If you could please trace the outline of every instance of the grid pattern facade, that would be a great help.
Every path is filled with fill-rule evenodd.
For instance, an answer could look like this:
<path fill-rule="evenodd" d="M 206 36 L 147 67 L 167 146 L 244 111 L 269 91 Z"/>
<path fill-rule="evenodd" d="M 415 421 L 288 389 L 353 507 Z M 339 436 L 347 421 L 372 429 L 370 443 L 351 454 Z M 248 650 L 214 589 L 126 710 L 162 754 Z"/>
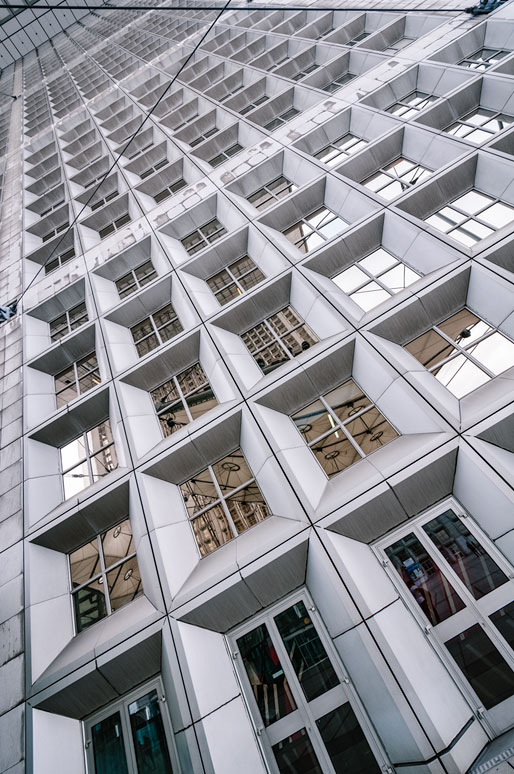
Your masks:
<path fill-rule="evenodd" d="M 0 91 L 22 95 L 16 102 L 0 96 L 0 304 L 23 296 L 17 317 L 0 326 L 3 358 L 0 478 L 5 509 L 0 526 L 2 617 L 0 728 L 0 772 L 108 772 L 323 774 L 397 772 L 451 774 L 487 771 L 514 751 L 514 75 L 514 14 L 509 5 L 479 21 L 460 14 L 384 12 L 374 3 L 366 10 L 197 10 L 96 10 L 1 73 Z"/>

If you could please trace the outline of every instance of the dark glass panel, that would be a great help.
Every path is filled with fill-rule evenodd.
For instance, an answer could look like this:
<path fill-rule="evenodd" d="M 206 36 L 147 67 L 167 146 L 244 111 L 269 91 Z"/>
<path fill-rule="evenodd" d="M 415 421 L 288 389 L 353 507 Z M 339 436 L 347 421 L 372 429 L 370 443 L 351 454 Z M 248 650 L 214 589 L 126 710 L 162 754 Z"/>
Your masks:
<path fill-rule="evenodd" d="M 145 696 L 131 703 L 128 708 L 133 740 L 137 763 L 138 774 L 172 774 L 172 769 L 163 724 L 157 692 L 154 690 Z"/>
<path fill-rule="evenodd" d="M 493 613 L 489 617 L 492 623 L 496 626 L 500 633 L 508 643 L 514 650 L 514 601 Z"/>
<path fill-rule="evenodd" d="M 128 774 L 128 770 L 127 765 L 123 741 L 120 713 L 116 713 L 92 726 L 91 731 L 91 739 L 93 747 L 93 753 L 95 769 L 95 774 Z"/>
<path fill-rule="evenodd" d="M 297 732 L 272 747 L 280 774 L 323 774 L 322 770 L 316 756 L 310 740 L 305 729 L 304 727 Z"/>
<path fill-rule="evenodd" d="M 380 769 L 365 736 L 349 703 L 346 703 L 316 721 L 317 725 L 333 766 L 337 774 L 379 774 Z"/>

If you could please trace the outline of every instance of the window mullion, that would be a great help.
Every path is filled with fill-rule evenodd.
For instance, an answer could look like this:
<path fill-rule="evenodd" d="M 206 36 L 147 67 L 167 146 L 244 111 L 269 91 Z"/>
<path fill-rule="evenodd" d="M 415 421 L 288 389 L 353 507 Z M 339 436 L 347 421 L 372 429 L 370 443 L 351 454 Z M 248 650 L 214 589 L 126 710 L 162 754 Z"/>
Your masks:
<path fill-rule="evenodd" d="M 189 422 L 192 422 L 193 420 L 187 401 L 183 392 L 180 385 L 178 378 L 175 376 L 172 377 L 174 382 L 184 409 L 188 418 Z"/>
<path fill-rule="evenodd" d="M 103 579 L 102 586 L 103 584 L 105 602 L 106 602 L 107 615 L 110 615 L 112 612 L 110 601 L 110 596 L 108 586 L 106 569 L 105 564 L 105 560 L 103 552 L 103 547 L 100 533 L 97 537 L 99 557 L 102 577 Z"/>

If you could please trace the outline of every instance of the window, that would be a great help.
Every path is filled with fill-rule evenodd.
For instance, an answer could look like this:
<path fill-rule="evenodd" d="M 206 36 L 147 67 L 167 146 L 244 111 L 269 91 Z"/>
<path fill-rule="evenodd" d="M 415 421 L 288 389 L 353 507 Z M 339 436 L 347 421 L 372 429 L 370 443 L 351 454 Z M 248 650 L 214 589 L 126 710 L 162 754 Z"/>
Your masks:
<path fill-rule="evenodd" d="M 514 365 L 514 343 L 497 330 L 465 308 L 459 312 L 452 315 L 406 345 L 406 350 L 421 363 L 454 395 L 458 398 L 462 397 Z"/>
<path fill-rule="evenodd" d="M 178 179 L 156 194 L 153 197 L 156 203 L 159 203 L 183 188 L 187 185 L 186 181 L 182 178 L 178 178 Z"/>
<path fill-rule="evenodd" d="M 420 619 L 433 628 L 434 638 L 451 657 L 478 697 L 477 703 L 489 710 L 498 706 L 498 719 L 509 722 L 514 706 L 514 697 L 504 704 L 514 693 L 514 641 L 512 624 L 514 585 L 504 560 L 467 515 L 453 501 L 450 507 L 440 506 L 396 533 L 395 540 L 390 537 L 379 544 L 379 553 L 385 557 L 390 575 Z"/>
<path fill-rule="evenodd" d="M 125 214 L 116 219 L 99 230 L 99 235 L 101 239 L 121 228 L 131 220 L 129 213 L 125 213 Z"/>
<path fill-rule="evenodd" d="M 265 275 L 257 268 L 252 260 L 248 255 L 242 256 L 219 272 L 206 280 L 207 284 L 219 303 L 223 305 L 237 298 L 265 279 Z"/>
<path fill-rule="evenodd" d="M 498 199 L 481 193 L 474 189 L 472 189 L 466 193 L 458 197 L 429 217 L 425 219 L 425 222 L 468 247 L 473 245 L 514 221 L 514 207 L 503 203 Z"/>
<path fill-rule="evenodd" d="M 157 274 L 150 259 L 135 269 L 131 270 L 115 281 L 116 287 L 120 297 L 122 299 L 136 292 L 154 279 Z"/>
<path fill-rule="evenodd" d="M 483 71 L 496 64 L 502 59 L 509 55 L 509 51 L 486 48 L 482 48 L 469 56 L 461 60 L 458 64 L 465 67 L 479 71 Z"/>
<path fill-rule="evenodd" d="M 347 83 L 356 77 L 354 74 L 349 73 L 345 73 L 332 80 L 321 88 L 325 91 L 330 93 L 334 92 Z"/>
<path fill-rule="evenodd" d="M 296 73 L 292 76 L 290 76 L 292 80 L 296 81 L 300 80 L 320 67 L 317 63 L 312 63 L 312 64 L 303 68 Z"/>
<path fill-rule="evenodd" d="M 297 190 L 297 186 L 282 175 L 281 175 L 246 198 L 257 210 L 264 210 L 282 198 Z"/>
<path fill-rule="evenodd" d="M 231 454 L 225 457 L 181 485 L 181 489 L 187 513 L 202 557 L 210 553 L 268 517 L 270 512 L 241 450 L 237 449 Z"/>
<path fill-rule="evenodd" d="M 42 241 L 45 242 L 49 240 L 58 234 L 65 230 L 69 228 L 69 222 L 65 222 L 54 228 L 53 228 L 42 236 Z"/>
<path fill-rule="evenodd" d="M 372 309 L 417 280 L 421 276 L 381 247 L 372 253 L 333 277 L 332 281 L 366 312 Z"/>
<path fill-rule="evenodd" d="M 259 616 L 231 636 L 231 648 L 254 723 L 266 741 L 263 752 L 271 758 L 268 762 L 273 774 L 291 774 L 298 772 L 321 774 L 336 772 L 367 774 L 379 774 L 380 768 L 375 756 L 383 760 L 376 742 L 371 735 L 369 725 L 362 716 L 343 670 L 322 627 L 322 623 L 312 602 L 303 592 Z"/>
<path fill-rule="evenodd" d="M 420 111 L 437 100 L 439 98 L 435 95 L 417 91 L 413 91 L 405 97 L 387 108 L 387 112 L 400 116 L 405 119 L 408 119 L 414 116 Z"/>
<path fill-rule="evenodd" d="M 48 274 L 70 260 L 75 257 L 75 251 L 73 247 L 52 259 L 47 261 L 44 265 L 45 269 L 45 274 Z"/>
<path fill-rule="evenodd" d="M 67 404 L 78 396 L 83 394 L 91 389 L 101 383 L 101 381 L 96 354 L 97 353 L 93 352 L 74 363 L 59 373 L 55 375 L 55 385 L 57 409 Z"/>
<path fill-rule="evenodd" d="M 283 124 L 288 121 L 301 111 L 296 110 L 293 106 L 276 117 L 271 121 L 264 125 L 264 128 L 269 131 L 273 131 Z"/>
<path fill-rule="evenodd" d="M 357 137 L 349 133 L 347 133 L 333 142 L 324 147 L 314 154 L 314 157 L 326 164 L 327 166 L 332 167 L 342 162 L 348 157 L 359 151 L 367 145 L 367 141 Z"/>
<path fill-rule="evenodd" d="M 295 357 L 303 351 L 308 349 L 319 340 L 291 306 L 286 306 L 284 309 L 270 316 L 240 336 L 256 362 L 264 373 L 268 373 L 280 365 Z"/>
<path fill-rule="evenodd" d="M 219 153 L 208 161 L 209 164 L 214 167 L 224 162 L 224 161 L 240 152 L 243 148 L 239 143 L 235 143 Z"/>
<path fill-rule="evenodd" d="M 478 144 L 480 144 L 488 140 L 497 133 L 502 131 L 510 126 L 514 123 L 514 117 L 507 114 L 497 112 L 481 108 L 477 108 L 446 128 L 445 132 L 457 137 L 465 138 L 469 141 Z"/>
<path fill-rule="evenodd" d="M 142 320 L 130 328 L 139 357 L 141 357 L 175 336 L 182 332 L 183 329 L 178 317 L 171 304 L 168 304 Z"/>
<path fill-rule="evenodd" d="M 432 171 L 407 159 L 401 157 L 389 164 L 362 182 L 363 186 L 376 193 L 388 201 L 400 195 L 410 188 L 426 178 L 430 175 Z"/>
<path fill-rule="evenodd" d="M 167 165 L 169 160 L 165 157 L 159 161 L 151 166 L 147 168 L 142 172 L 139 173 L 139 178 L 144 179 L 148 177 L 155 172 Z"/>
<path fill-rule="evenodd" d="M 118 467 L 117 457 L 109 420 L 105 420 L 97 426 L 82 434 L 60 449 L 61 465 L 64 489 L 64 496 L 66 500 L 99 480 Z"/>
<path fill-rule="evenodd" d="M 342 385 L 321 397 L 293 415 L 292 420 L 326 474 L 329 478 L 357 462 L 396 438 L 399 435 L 351 378 Z"/>
<path fill-rule="evenodd" d="M 287 228 L 283 233 L 301 252 L 306 253 L 318 247 L 328 240 L 345 230 L 349 224 L 326 207 L 322 206 L 311 213 L 301 220 Z"/>
<path fill-rule="evenodd" d="M 115 190 L 110 193 L 106 195 L 106 196 L 94 201 L 89 204 L 90 207 L 93 211 L 101 207 L 118 196 L 119 194 L 118 190 Z"/>
<path fill-rule="evenodd" d="M 77 633 L 80 632 L 129 603 L 142 592 L 142 587 L 130 522 L 126 519 L 110 529 L 98 535 L 92 540 L 72 552 L 69 556 L 71 586 Z"/>
<path fill-rule="evenodd" d="M 219 131 L 217 127 L 212 127 L 204 132 L 203 134 L 198 135 L 193 139 L 188 141 L 189 147 L 195 147 L 201 143 L 208 138 L 212 136 Z"/>
<path fill-rule="evenodd" d="M 150 393 L 165 437 L 169 436 L 219 404 L 200 363 L 197 363 L 191 367 L 181 372 L 157 388 L 153 389 Z"/>
<path fill-rule="evenodd" d="M 269 98 L 267 95 L 263 95 L 257 98 L 250 102 L 243 108 L 239 110 L 240 115 L 245 115 L 265 102 L 269 100 Z"/>
<path fill-rule="evenodd" d="M 227 233 L 225 228 L 215 217 L 214 218 L 185 237 L 181 239 L 182 244 L 189 254 L 193 255 L 206 247 L 210 243 L 215 241 Z"/>
<path fill-rule="evenodd" d="M 68 310 L 63 313 L 50 322 L 50 335 L 52 342 L 58 341 L 72 331 L 80 327 L 88 322 L 88 316 L 86 306 L 83 302 Z"/>
<path fill-rule="evenodd" d="M 358 35 L 354 37 L 350 40 L 343 44 L 347 46 L 351 46 L 355 45 L 363 40 L 371 34 L 367 32 L 363 32 Z"/>
<path fill-rule="evenodd" d="M 88 770 L 93 774 L 148 774 L 153 771 L 162 774 L 174 774 L 169 754 L 173 749 L 172 739 L 164 703 L 164 693 L 159 680 L 143 688 L 105 709 L 87 721 L 85 730 Z"/>

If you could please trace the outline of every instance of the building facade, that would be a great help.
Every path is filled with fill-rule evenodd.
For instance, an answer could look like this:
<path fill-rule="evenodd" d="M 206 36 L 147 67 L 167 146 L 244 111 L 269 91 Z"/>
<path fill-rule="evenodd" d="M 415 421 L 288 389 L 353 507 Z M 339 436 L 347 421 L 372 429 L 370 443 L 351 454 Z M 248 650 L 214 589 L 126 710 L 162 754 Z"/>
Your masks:
<path fill-rule="evenodd" d="M 12 774 L 179 774 L 455 774 L 512 771 L 514 756 L 514 12 L 509 4 L 481 20 L 424 0 L 413 13 L 368 2 L 360 12 L 332 4 L 288 10 L 289 3 L 206 10 L 188 0 L 179 8 L 96 10 L 3 70 L 0 79 L 0 305 L 18 301 L 18 314 L 0 325 L 2 405 L 0 440 L 0 771 Z"/>

